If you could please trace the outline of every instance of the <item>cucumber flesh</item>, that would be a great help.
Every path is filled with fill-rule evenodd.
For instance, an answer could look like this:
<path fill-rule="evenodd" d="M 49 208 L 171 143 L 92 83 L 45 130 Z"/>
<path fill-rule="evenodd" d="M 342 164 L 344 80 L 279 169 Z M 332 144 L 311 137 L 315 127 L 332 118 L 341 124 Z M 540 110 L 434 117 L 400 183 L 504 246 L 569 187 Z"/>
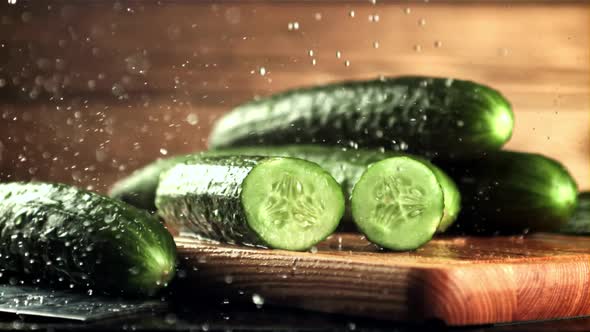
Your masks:
<path fill-rule="evenodd" d="M 220 241 L 290 250 L 306 250 L 324 239 L 336 229 L 344 212 L 344 196 L 340 187 L 330 174 L 316 164 L 304 160 L 291 158 L 272 158 L 252 156 L 217 156 L 197 158 L 183 162 L 162 175 L 156 196 L 156 206 L 161 217 L 175 228 L 188 229 L 201 236 Z"/>
<path fill-rule="evenodd" d="M 435 233 L 443 217 L 444 211 L 443 192 L 433 171 L 421 162 L 408 157 L 393 157 L 373 164 L 366 170 L 354 187 L 352 195 L 352 212 L 354 220 L 360 230 L 373 242 L 385 248 L 399 251 L 416 249 L 431 239 Z"/>
<path fill-rule="evenodd" d="M 344 197 L 340 188 L 334 179 L 327 173 L 319 169 L 317 165 L 302 160 L 281 158 L 275 158 L 262 163 L 256 166 L 245 179 L 241 196 L 249 225 L 265 243 L 274 248 L 281 248 L 291 250 L 304 250 L 321 241 L 334 232 L 344 212 Z"/>

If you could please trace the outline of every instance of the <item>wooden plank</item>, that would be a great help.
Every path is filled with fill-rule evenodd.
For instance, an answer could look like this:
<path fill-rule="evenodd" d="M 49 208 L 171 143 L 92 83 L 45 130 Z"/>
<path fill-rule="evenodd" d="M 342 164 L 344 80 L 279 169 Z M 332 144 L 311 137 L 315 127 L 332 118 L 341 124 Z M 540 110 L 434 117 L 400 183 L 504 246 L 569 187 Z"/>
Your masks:
<path fill-rule="evenodd" d="M 412 320 L 439 319 L 450 325 L 478 324 L 571 317 L 590 314 L 590 238 L 542 234 L 525 237 L 459 238 L 437 238 L 415 252 L 396 253 L 380 251 L 358 235 L 348 234 L 336 234 L 320 245 L 315 253 L 305 253 L 259 249 L 212 243 L 181 237 L 176 239 L 182 264 L 187 274 L 182 286 L 220 292 L 228 296 L 244 293 L 261 295 L 265 303 L 394 320 Z"/>

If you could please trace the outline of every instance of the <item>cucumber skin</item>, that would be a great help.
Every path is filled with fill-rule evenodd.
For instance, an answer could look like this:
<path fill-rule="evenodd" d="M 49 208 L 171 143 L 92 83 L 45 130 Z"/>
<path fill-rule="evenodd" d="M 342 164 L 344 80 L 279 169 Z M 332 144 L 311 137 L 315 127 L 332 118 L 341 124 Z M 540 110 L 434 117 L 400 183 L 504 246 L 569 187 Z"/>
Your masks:
<path fill-rule="evenodd" d="M 578 204 L 575 210 L 573 215 L 564 226 L 560 230 L 561 233 L 571 234 L 588 235 L 590 234 L 590 192 L 581 192 L 578 196 Z"/>
<path fill-rule="evenodd" d="M 509 103 L 500 93 L 486 86 L 463 80 L 414 76 L 339 83 L 288 91 L 240 105 L 224 116 L 217 122 L 209 138 L 209 147 L 213 149 L 255 145 L 314 144 L 336 145 L 357 148 L 375 148 L 421 154 L 429 157 L 471 154 L 475 152 L 499 149 L 511 136 L 514 116 Z M 498 118 L 504 118 L 503 129 L 498 133 Z"/>
<path fill-rule="evenodd" d="M 173 277 L 176 263 L 176 248 L 171 235 L 158 220 L 144 211 L 115 200 L 62 184 L 30 183 L 8 183 L 0 185 L 0 261 L 0 268 L 4 271 L 41 280 L 59 286 L 62 278 L 64 285 L 72 284 L 111 294 L 135 295 L 153 295 Z"/>
<path fill-rule="evenodd" d="M 193 160 L 206 156 L 241 155 L 281 156 L 305 159 L 316 163 L 329 172 L 342 187 L 347 196 L 347 208 L 349 209 L 349 199 L 355 183 L 359 180 L 369 164 L 391 157 L 407 155 L 402 153 L 388 152 L 382 152 L 375 150 L 349 150 L 333 147 L 325 147 L 314 145 L 289 145 L 285 146 L 263 147 L 247 147 L 207 151 L 190 155 L 181 155 L 162 160 L 159 160 L 136 171 L 128 177 L 116 183 L 111 191 L 110 196 L 123 200 L 138 207 L 154 211 L 155 194 L 158 184 L 158 176 L 175 165 L 189 160 Z M 422 161 L 433 170 L 445 194 L 445 203 L 450 202 L 445 208 L 445 216 L 439 227 L 438 231 L 443 232 L 454 222 L 460 212 L 460 195 L 455 183 L 439 168 L 423 158 L 412 156 L 412 158 Z M 350 210 L 346 216 L 350 220 Z"/>
<path fill-rule="evenodd" d="M 242 183 L 253 168 L 261 162 L 269 158 L 252 156 L 254 157 L 213 157 L 209 158 L 203 157 L 196 158 L 182 162 L 162 173 L 160 184 L 157 189 L 155 204 L 159 215 L 167 222 L 180 229 L 185 227 L 199 235 L 217 241 L 257 246 L 266 245 L 248 225 L 246 214 L 241 202 Z M 183 177 L 183 181 L 177 181 L 176 175 L 181 174 L 185 166 L 198 175 Z M 211 175 L 202 173 L 209 166 L 224 167 L 224 171 Z"/>
<path fill-rule="evenodd" d="M 462 209 L 457 221 L 449 231 L 480 234 L 501 233 L 511 234 L 532 231 L 558 231 L 571 217 L 577 203 L 577 184 L 565 168 L 555 160 L 536 154 L 505 151 L 494 151 L 483 157 L 449 161 L 434 161 L 454 179 L 458 186 L 462 199 Z"/>

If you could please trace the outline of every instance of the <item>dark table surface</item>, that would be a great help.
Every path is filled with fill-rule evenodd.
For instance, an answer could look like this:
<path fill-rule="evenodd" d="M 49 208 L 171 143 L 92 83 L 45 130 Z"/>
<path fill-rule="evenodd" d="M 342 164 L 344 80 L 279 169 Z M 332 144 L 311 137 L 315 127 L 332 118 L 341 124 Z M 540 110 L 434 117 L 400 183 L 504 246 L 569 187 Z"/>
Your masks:
<path fill-rule="evenodd" d="M 258 307 L 252 303 L 233 302 L 226 299 L 202 297 L 192 294 L 182 300 L 174 299 L 168 300 L 169 308 L 158 312 L 151 312 L 130 316 L 87 322 L 66 321 L 66 320 L 9 314 L 0 314 L 0 330 L 49 330 L 53 331 L 70 330 L 101 331 L 111 330 L 142 331 L 148 330 L 167 331 L 287 331 L 486 331 L 492 332 L 501 331 L 583 331 L 590 330 L 590 318 L 583 318 L 537 322 L 524 322 L 516 324 L 503 324 L 479 326 L 450 327 L 436 321 L 416 322 L 396 322 L 375 320 L 349 316 L 335 315 L 269 306 Z"/>

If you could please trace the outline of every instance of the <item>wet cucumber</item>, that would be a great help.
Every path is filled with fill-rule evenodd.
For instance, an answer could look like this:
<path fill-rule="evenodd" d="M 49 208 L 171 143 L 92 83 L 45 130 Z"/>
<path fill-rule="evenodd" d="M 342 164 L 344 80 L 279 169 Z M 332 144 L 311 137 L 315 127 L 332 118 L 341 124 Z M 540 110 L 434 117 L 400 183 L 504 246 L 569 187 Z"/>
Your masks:
<path fill-rule="evenodd" d="M 146 209 L 155 210 L 154 202 L 159 174 L 167 170 L 176 164 L 205 155 L 253 155 L 293 157 L 308 160 L 316 163 L 329 172 L 343 188 L 349 199 L 354 186 L 368 166 L 372 163 L 403 154 L 391 152 L 382 152 L 375 150 L 350 150 L 334 147 L 290 145 L 292 146 L 259 147 L 246 147 L 209 151 L 192 155 L 182 155 L 163 160 L 159 160 L 136 171 L 128 177 L 116 183 L 110 193 L 112 197 L 121 199 L 129 203 Z M 454 182 L 440 169 L 424 159 L 413 157 L 424 163 L 432 169 L 444 191 L 445 214 L 438 228 L 439 233 L 445 230 L 455 221 L 460 209 L 460 195 Z"/>
<path fill-rule="evenodd" d="M 156 205 L 160 216 L 168 223 L 179 229 L 187 229 L 204 237 L 225 242 L 264 246 L 277 249 L 296 250 L 306 250 L 326 238 L 336 229 L 344 212 L 344 196 L 340 187 L 333 177 L 316 164 L 301 159 L 274 157 L 265 157 L 219 156 L 198 158 L 178 164 L 162 174 L 156 195 Z"/>
<path fill-rule="evenodd" d="M 315 162 L 330 173 L 343 188 L 349 199 L 355 186 L 369 165 L 392 157 L 409 156 L 407 154 L 392 152 L 382 152 L 377 150 L 359 149 L 355 150 L 315 145 L 288 145 L 284 146 L 252 147 L 244 147 L 209 151 L 205 154 L 261 155 L 266 156 L 285 156 L 299 158 Z M 460 194 L 454 182 L 439 168 L 425 159 L 415 156 L 410 156 L 415 160 L 423 163 L 433 171 L 443 190 L 445 211 L 443 218 L 438 227 L 438 232 L 444 232 L 455 220 L 460 210 Z"/>
<path fill-rule="evenodd" d="M 158 220 L 144 211 L 115 200 L 62 184 L 32 183 L 0 183 L 0 269 L 5 273 L 12 273 L 58 285 L 63 283 L 112 294 L 153 295 L 174 276 L 176 262 L 176 248 L 171 235 Z"/>
<path fill-rule="evenodd" d="M 517 233 L 531 231 L 558 231 L 570 218 L 576 206 L 577 198 L 577 185 L 566 169 L 556 161 L 537 154 L 503 151 L 494 151 L 482 157 L 450 161 L 436 161 L 439 166 L 451 176 L 458 185 L 462 200 L 462 207 L 458 220 L 452 227 L 455 231 L 471 233 Z"/>
<path fill-rule="evenodd" d="M 578 203 L 573 215 L 568 221 L 561 229 L 560 232 L 570 234 L 575 234 L 586 235 L 590 234 L 590 192 L 583 192 L 578 195 Z"/>
<path fill-rule="evenodd" d="M 252 145 L 317 144 L 337 145 L 351 147 L 368 147 L 424 154 L 430 156 L 442 155 L 449 156 L 499 149 L 511 136 L 513 127 L 513 115 L 510 104 L 498 91 L 474 82 L 447 78 L 410 76 L 367 81 L 347 82 L 287 91 L 240 105 L 217 122 L 209 138 L 209 144 L 212 149 Z"/>
<path fill-rule="evenodd" d="M 383 247 L 394 250 L 413 250 L 428 242 L 436 232 L 444 213 L 444 199 L 443 192 L 432 169 L 420 161 L 407 156 L 389 158 L 370 165 L 355 185 L 352 193 L 351 200 L 353 218 L 356 224 L 369 240 Z"/>

